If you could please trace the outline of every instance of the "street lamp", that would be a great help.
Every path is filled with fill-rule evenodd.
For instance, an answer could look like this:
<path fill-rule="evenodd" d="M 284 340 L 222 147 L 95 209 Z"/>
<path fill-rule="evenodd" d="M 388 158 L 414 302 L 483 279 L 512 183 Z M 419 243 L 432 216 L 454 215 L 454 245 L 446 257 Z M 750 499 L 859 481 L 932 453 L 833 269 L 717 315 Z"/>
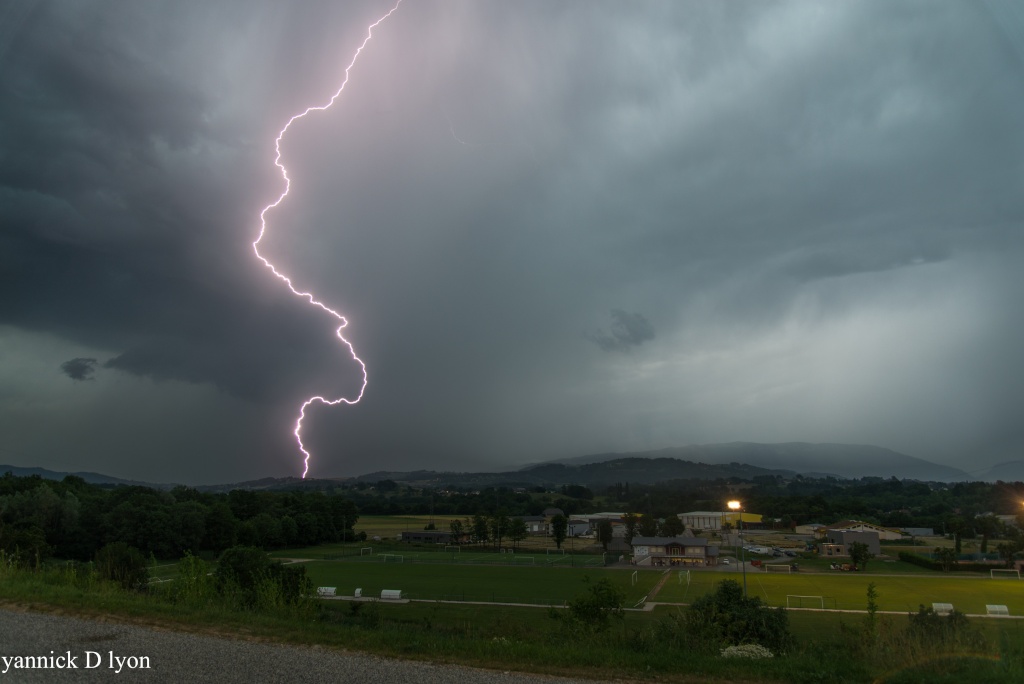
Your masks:
<path fill-rule="evenodd" d="M 733 511 L 739 511 L 740 513 L 738 524 L 739 535 L 741 547 L 741 563 L 743 575 L 743 579 L 744 597 L 747 597 L 746 563 L 745 560 L 745 547 L 743 543 L 742 530 L 742 503 L 737 500 L 732 500 L 727 503 L 728 508 Z"/>

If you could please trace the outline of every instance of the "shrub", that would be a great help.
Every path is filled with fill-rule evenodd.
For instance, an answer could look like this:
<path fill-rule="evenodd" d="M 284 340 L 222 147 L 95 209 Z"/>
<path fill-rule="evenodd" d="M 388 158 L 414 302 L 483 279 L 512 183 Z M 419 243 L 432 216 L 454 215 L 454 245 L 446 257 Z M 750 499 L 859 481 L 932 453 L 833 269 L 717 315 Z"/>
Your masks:
<path fill-rule="evenodd" d="M 920 604 L 918 612 L 909 614 L 908 633 L 922 642 L 947 649 L 959 646 L 971 648 L 978 647 L 983 641 L 978 633 L 970 627 L 969 621 L 965 614 L 955 610 L 946 615 L 937 614 L 932 607 L 926 608 Z"/>
<path fill-rule="evenodd" d="M 312 588 L 303 565 L 285 566 L 274 561 L 257 547 L 236 546 L 225 550 L 220 557 L 214 576 L 216 589 L 222 596 L 235 598 L 246 608 L 264 607 L 280 604 L 295 604 L 311 593 Z"/>
<path fill-rule="evenodd" d="M 148 583 L 149 574 L 147 561 L 140 551 L 124 542 L 113 542 L 102 547 L 96 554 L 95 559 L 97 572 L 101 578 L 116 582 L 126 589 L 133 590 L 141 589 Z"/>
<path fill-rule="evenodd" d="M 607 579 L 602 579 L 592 584 L 589 577 L 585 577 L 584 582 L 589 585 L 586 593 L 580 595 L 568 602 L 568 618 L 580 628 L 595 633 L 605 632 L 608 628 L 610 623 L 610 618 L 622 619 L 624 615 L 623 602 L 624 598 L 621 592 Z M 564 616 L 552 608 L 552 617 L 559 619 Z"/>
<path fill-rule="evenodd" d="M 741 586 L 735 580 L 723 580 L 713 594 L 706 594 L 694 601 L 686 615 L 686 620 L 691 630 L 707 639 L 717 642 L 718 647 L 732 645 L 759 644 L 777 652 L 784 652 L 792 643 L 787 612 L 782 608 L 772 608 L 764 605 L 758 597 L 745 597 Z"/>

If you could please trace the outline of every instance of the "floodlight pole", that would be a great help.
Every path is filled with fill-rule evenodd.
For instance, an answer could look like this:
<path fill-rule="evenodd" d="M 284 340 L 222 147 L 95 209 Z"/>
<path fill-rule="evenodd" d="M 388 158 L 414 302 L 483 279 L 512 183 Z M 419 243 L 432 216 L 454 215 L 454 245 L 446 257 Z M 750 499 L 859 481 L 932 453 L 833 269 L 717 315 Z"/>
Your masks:
<path fill-rule="evenodd" d="M 740 509 L 739 530 L 739 534 L 741 545 L 741 558 L 743 578 L 744 598 L 747 598 L 747 582 L 746 573 L 745 550 L 745 546 L 742 531 L 742 509 Z"/>
<path fill-rule="evenodd" d="M 738 523 L 738 531 L 741 547 L 741 562 L 743 577 L 743 582 L 744 598 L 747 598 L 747 581 L 746 574 L 745 545 L 743 544 L 742 525 L 742 502 L 736 500 L 728 502 L 727 506 L 730 510 L 739 511 L 740 515 Z"/>

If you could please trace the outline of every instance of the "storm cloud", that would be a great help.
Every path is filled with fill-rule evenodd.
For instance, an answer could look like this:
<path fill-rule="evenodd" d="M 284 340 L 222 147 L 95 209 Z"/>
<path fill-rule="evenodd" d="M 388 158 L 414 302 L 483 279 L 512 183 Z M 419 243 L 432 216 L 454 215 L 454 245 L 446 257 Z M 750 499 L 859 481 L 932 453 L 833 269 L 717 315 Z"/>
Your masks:
<path fill-rule="evenodd" d="M 80 357 L 69 360 L 60 365 L 61 371 L 71 379 L 77 381 L 91 380 L 97 365 L 97 359 Z"/>
<path fill-rule="evenodd" d="M 611 312 L 612 324 L 607 332 L 603 331 L 591 334 L 590 338 L 599 348 L 605 351 L 627 351 L 633 347 L 641 345 L 646 341 L 654 339 L 655 335 L 653 327 L 641 313 L 629 313 L 615 308 Z"/>
<path fill-rule="evenodd" d="M 777 2 L 503 2 L 408 0 L 373 34 L 335 107 L 293 125 L 281 148 L 293 184 L 288 199 L 270 212 L 261 252 L 349 320 L 344 332 L 368 367 L 368 391 L 357 406 L 313 407 L 304 424 L 315 475 L 349 475 L 382 468 L 487 468 L 588 453 L 737 440 L 867 442 L 968 469 L 1019 457 L 1023 326 L 1015 312 L 1024 290 L 1024 198 L 1019 182 L 1024 152 L 1024 19 L 1010 0 L 974 4 Z M 391 9 L 389 3 L 133 2 L 122 0 L 10 3 L 0 23 L 0 269 L 5 285 L 0 304 L 0 427 L 8 438 L 0 461 L 190 483 L 302 472 L 291 433 L 299 404 L 310 395 L 354 397 L 361 370 L 335 336 L 336 321 L 288 292 L 251 253 L 262 209 L 282 192 L 273 139 L 289 117 L 331 97 L 369 24 Z"/>

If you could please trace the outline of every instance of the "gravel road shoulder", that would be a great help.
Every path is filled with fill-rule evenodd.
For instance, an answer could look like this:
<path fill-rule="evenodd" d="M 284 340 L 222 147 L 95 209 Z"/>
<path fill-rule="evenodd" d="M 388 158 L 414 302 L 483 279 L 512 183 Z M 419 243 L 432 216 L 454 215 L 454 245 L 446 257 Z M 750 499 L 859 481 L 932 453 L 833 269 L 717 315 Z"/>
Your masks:
<path fill-rule="evenodd" d="M 19 682 L 80 682 L 103 681 L 138 682 L 215 682 L 219 684 L 270 682 L 392 684 L 396 682 L 482 684 L 569 684 L 593 681 L 508 672 L 490 671 L 451 665 L 422 663 L 312 647 L 296 647 L 166 631 L 151 628 L 0 608 L 0 684 Z M 35 664 L 65 665 L 62 670 L 56 667 L 25 669 L 27 655 L 37 658 Z"/>

